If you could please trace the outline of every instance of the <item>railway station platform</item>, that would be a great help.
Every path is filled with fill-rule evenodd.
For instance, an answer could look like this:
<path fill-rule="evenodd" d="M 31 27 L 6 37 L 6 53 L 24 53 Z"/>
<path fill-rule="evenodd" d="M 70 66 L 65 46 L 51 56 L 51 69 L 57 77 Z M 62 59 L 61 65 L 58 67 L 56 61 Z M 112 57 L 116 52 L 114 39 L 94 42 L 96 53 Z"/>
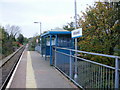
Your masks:
<path fill-rule="evenodd" d="M 63 75 L 55 68 L 54 67 L 49 65 L 49 61 L 45 60 L 44 57 L 41 56 L 38 52 L 34 51 L 27 51 L 27 49 L 25 49 L 23 53 L 18 66 L 15 73 L 8 86 L 10 87 L 8 88 L 76 88 L 77 90 L 77 87 Z"/>

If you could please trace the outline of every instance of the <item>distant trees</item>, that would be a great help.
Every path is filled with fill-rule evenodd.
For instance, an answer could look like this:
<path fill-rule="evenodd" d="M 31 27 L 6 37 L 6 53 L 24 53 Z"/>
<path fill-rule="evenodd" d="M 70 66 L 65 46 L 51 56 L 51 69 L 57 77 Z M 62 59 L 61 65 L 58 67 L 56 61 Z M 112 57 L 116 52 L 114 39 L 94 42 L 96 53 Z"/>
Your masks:
<path fill-rule="evenodd" d="M 21 34 L 19 34 L 18 38 L 17 38 L 19 43 L 23 44 L 24 40 L 24 36 Z"/>
<path fill-rule="evenodd" d="M 29 39 L 29 49 L 30 51 L 34 51 L 35 50 L 35 46 L 39 45 L 40 43 L 40 35 L 39 34 L 35 34 L 32 38 Z M 35 41 L 38 40 L 38 43 Z"/>
<path fill-rule="evenodd" d="M 16 37 L 20 34 L 21 30 L 19 26 L 11 25 L 6 25 L 5 29 L 7 33 L 8 33 L 11 38 L 11 39 L 15 40 Z"/>
<path fill-rule="evenodd" d="M 0 58 L 3 58 L 15 51 L 17 48 L 25 42 L 27 42 L 27 38 L 25 38 L 21 33 L 20 35 L 20 31 L 21 31 L 19 26 L 11 25 L 13 26 L 7 25 L 6 28 L 5 28 L 1 26 L 0 27 L 0 41 L 1 39 L 0 44 L 0 53 L 2 57 Z M 18 39 L 17 37 L 18 35 Z"/>

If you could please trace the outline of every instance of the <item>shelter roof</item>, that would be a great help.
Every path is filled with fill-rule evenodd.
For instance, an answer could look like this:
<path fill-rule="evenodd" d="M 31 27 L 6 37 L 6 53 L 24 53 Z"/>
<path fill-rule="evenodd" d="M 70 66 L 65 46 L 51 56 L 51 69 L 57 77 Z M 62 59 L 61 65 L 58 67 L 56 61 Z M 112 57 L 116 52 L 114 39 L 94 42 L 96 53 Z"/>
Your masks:
<path fill-rule="evenodd" d="M 61 35 L 71 34 L 71 32 L 66 30 L 55 30 L 53 31 L 49 31 L 41 35 L 41 37 L 52 35 L 60 35 L 63 34 Z"/>

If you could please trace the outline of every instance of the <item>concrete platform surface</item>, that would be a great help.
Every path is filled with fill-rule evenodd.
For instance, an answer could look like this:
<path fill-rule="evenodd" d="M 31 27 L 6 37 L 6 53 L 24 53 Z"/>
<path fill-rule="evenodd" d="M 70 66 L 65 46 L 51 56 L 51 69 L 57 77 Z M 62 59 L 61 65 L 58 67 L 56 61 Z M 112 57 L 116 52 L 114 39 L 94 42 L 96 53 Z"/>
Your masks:
<path fill-rule="evenodd" d="M 58 71 L 52 66 L 49 65 L 49 61 L 45 61 L 44 57 L 43 57 L 37 52 L 33 51 L 29 51 L 25 50 L 22 58 L 16 72 L 11 84 L 10 88 L 76 88 L 76 86 L 68 80 Z"/>

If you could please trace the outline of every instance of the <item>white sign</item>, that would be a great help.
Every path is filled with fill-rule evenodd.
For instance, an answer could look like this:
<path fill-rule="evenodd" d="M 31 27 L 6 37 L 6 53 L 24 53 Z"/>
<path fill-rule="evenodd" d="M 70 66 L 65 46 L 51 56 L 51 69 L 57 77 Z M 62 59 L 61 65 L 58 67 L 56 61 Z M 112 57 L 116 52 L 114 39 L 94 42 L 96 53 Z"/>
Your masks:
<path fill-rule="evenodd" d="M 38 43 L 38 39 L 36 39 L 36 43 Z"/>
<path fill-rule="evenodd" d="M 72 34 L 72 38 L 77 38 L 82 36 L 82 28 L 78 28 L 80 29 L 73 30 L 71 34 Z"/>

